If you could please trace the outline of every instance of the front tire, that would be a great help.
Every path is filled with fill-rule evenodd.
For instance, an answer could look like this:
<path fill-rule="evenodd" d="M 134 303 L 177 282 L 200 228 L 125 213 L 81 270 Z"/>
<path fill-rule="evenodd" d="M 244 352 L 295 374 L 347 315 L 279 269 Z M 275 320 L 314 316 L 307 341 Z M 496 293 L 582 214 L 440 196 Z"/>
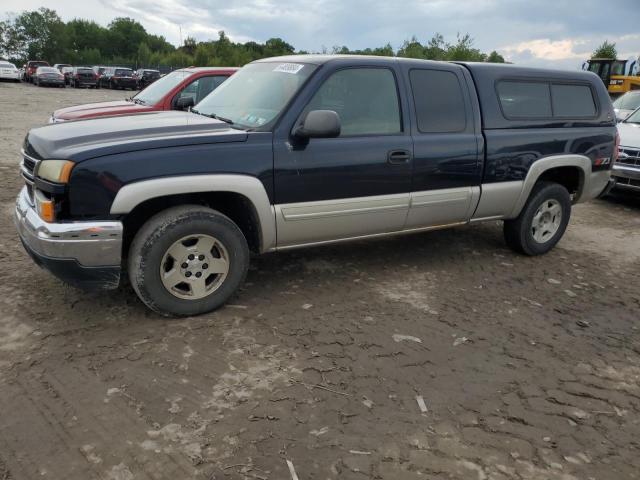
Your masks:
<path fill-rule="evenodd" d="M 128 260 L 129 279 L 138 296 L 147 307 L 164 316 L 192 316 L 212 311 L 223 305 L 243 283 L 248 269 L 250 256 L 246 238 L 236 224 L 227 217 L 213 209 L 196 205 L 187 205 L 168 209 L 155 215 L 144 224 L 135 236 L 130 248 Z"/>
<path fill-rule="evenodd" d="M 566 188 L 559 184 L 550 182 L 539 182 L 534 187 L 520 215 L 516 219 L 504 221 L 504 234 L 507 245 L 517 252 L 532 256 L 545 254 L 553 248 L 563 236 L 569 222 L 571 211 L 571 197 Z"/>

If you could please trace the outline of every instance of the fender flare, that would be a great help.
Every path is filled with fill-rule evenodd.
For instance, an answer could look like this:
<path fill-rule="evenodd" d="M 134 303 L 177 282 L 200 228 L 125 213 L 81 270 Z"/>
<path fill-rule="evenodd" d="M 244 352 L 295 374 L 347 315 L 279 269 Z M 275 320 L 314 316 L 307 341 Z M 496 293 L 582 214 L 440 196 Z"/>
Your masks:
<path fill-rule="evenodd" d="M 258 216 L 262 242 L 261 252 L 273 250 L 276 245 L 276 235 L 275 212 L 263 184 L 258 178 L 246 175 L 230 174 L 207 174 L 203 175 L 194 175 L 167 177 L 140 181 L 125 185 L 118 192 L 111 206 L 110 213 L 116 215 L 129 213 L 137 206 L 148 200 L 161 197 L 182 194 L 216 192 L 228 192 L 240 194 L 247 198 L 252 204 Z"/>
<path fill-rule="evenodd" d="M 588 184 L 591 178 L 592 168 L 592 164 L 590 159 L 583 155 L 554 155 L 537 160 L 531 166 L 525 178 L 521 192 L 510 214 L 505 218 L 510 219 L 518 217 L 530 195 L 534 186 L 542 174 L 549 170 L 560 167 L 577 167 L 581 172 L 581 177 L 578 190 L 573 203 L 579 202 L 584 193 L 589 191 Z"/>

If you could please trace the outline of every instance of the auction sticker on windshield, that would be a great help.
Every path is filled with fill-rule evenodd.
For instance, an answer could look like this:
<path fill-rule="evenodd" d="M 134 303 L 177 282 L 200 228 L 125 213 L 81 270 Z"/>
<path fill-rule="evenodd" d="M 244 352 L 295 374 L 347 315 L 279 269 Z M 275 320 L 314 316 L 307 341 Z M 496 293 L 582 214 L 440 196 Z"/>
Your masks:
<path fill-rule="evenodd" d="M 301 64 L 285 63 L 284 64 L 280 64 L 272 71 L 276 72 L 280 72 L 294 74 L 296 74 L 305 66 Z"/>

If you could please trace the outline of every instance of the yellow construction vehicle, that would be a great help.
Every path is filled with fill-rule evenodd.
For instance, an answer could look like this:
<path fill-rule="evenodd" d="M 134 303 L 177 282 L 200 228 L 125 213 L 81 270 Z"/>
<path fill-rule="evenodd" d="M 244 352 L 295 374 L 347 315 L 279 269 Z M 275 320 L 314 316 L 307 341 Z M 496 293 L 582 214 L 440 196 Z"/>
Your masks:
<path fill-rule="evenodd" d="M 587 70 L 596 73 L 603 81 L 607 87 L 611 96 L 618 96 L 632 90 L 640 90 L 640 57 L 631 57 L 627 60 L 595 58 L 588 60 L 583 64 L 583 70 Z"/>

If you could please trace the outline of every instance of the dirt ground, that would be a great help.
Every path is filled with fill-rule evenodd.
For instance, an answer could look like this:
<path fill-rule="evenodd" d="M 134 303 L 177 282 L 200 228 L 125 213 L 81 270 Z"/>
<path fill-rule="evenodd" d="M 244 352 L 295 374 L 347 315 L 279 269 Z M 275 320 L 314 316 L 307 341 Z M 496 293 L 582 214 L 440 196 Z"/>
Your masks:
<path fill-rule="evenodd" d="M 19 244 L 12 221 L 13 201 L 21 185 L 18 175 L 19 147 L 28 128 L 45 123 L 52 110 L 60 106 L 131 95 L 127 92 L 58 90 L 0 83 L 0 162 L 1 174 L 0 257 L 3 265 L 0 286 L 0 480 L 45 478 L 70 480 L 197 479 L 488 479 L 636 479 L 640 471 L 640 196 L 622 195 L 576 207 L 567 234 L 556 249 L 542 258 L 529 258 L 512 253 L 503 243 L 501 225 L 494 223 L 423 234 L 255 257 L 246 285 L 230 305 L 215 313 L 186 320 L 164 320 L 147 311 L 129 288 L 103 294 L 88 294 L 67 287 L 33 264 Z"/>

